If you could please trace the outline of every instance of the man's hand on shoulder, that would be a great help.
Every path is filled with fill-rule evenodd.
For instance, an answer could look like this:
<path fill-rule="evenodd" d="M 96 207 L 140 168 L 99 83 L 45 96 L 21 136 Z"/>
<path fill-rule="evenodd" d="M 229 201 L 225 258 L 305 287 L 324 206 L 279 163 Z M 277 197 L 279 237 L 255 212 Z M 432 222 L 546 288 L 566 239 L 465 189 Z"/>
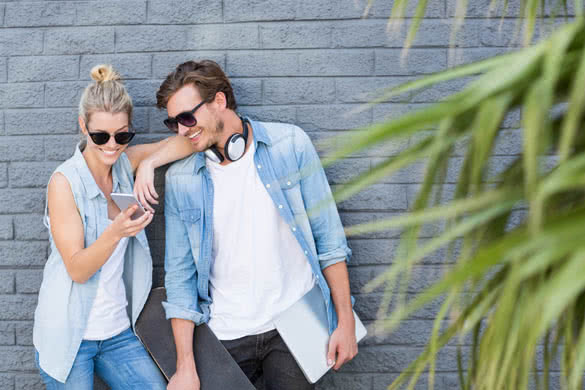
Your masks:
<path fill-rule="evenodd" d="M 167 390 L 200 390 L 200 383 L 199 378 L 195 369 L 179 369 L 171 378 L 167 386 Z"/>
<path fill-rule="evenodd" d="M 339 370 L 342 366 L 344 364 L 353 359 L 358 354 L 358 348 L 355 333 L 355 321 L 352 315 L 351 319 L 343 323 L 340 322 L 336 330 L 332 334 L 330 338 L 327 357 L 329 366 L 335 363 L 333 367 L 334 370 Z"/>

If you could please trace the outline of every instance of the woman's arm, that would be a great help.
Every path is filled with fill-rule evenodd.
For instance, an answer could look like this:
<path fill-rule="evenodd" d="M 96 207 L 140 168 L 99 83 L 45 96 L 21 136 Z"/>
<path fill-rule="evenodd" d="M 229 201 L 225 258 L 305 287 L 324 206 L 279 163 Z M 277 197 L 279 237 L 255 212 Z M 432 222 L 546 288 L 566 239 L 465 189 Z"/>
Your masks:
<path fill-rule="evenodd" d="M 152 219 L 152 213 L 147 213 L 133 222 L 130 218 L 137 206 L 133 206 L 119 214 L 112 223 L 89 248 L 84 248 L 84 227 L 73 196 L 69 182 L 62 174 L 56 173 L 52 178 L 48 187 L 48 202 L 51 232 L 56 246 L 64 262 L 66 268 L 72 280 L 78 283 L 85 283 L 96 271 L 100 269 L 113 253 L 121 238 L 135 235 L 143 229 Z"/>
<path fill-rule="evenodd" d="M 184 158 L 193 153 L 193 149 L 189 140 L 183 136 L 175 135 L 167 138 L 158 142 L 138 145 L 127 148 L 126 153 L 129 159 L 134 173 L 147 159 L 151 163 L 153 168 L 157 168 L 168 163 Z"/>
<path fill-rule="evenodd" d="M 136 176 L 134 188 L 134 193 L 136 197 L 146 209 L 154 213 L 154 209 L 149 204 L 158 204 L 158 195 L 154 187 L 154 170 L 161 166 L 188 156 L 194 152 L 189 140 L 182 136 L 173 136 L 159 142 L 151 144 L 138 145 L 128 149 L 127 154 L 134 169 L 136 170 Z M 136 169 L 134 163 L 137 167 L 137 171 Z"/>

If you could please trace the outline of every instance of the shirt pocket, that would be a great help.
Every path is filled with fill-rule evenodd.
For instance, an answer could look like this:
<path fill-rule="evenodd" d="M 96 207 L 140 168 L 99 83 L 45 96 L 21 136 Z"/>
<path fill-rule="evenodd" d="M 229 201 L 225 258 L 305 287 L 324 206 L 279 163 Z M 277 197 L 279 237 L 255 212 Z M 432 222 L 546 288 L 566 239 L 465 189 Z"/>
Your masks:
<path fill-rule="evenodd" d="M 98 220 L 95 214 L 93 207 L 88 207 L 89 213 L 85 214 L 83 218 L 83 223 L 85 243 L 85 248 L 87 248 L 93 244 L 97 239 L 99 235 L 98 226 Z"/>
<path fill-rule="evenodd" d="M 283 178 L 284 179 L 279 180 L 281 189 L 294 215 L 300 215 L 305 214 L 305 207 L 301 191 L 301 186 L 300 182 L 301 176 L 299 172 L 295 172 L 288 175 Z"/>
<path fill-rule="evenodd" d="M 186 227 L 194 258 L 198 258 L 198 249 L 200 248 L 201 234 L 201 209 L 197 208 L 190 208 L 188 209 L 184 209 L 179 211 L 180 217 Z"/>

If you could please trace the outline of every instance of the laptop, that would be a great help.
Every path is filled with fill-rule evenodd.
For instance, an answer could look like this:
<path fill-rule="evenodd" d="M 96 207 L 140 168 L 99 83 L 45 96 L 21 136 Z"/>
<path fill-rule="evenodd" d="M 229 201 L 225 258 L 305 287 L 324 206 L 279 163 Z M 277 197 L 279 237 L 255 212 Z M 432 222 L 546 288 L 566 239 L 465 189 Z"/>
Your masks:
<path fill-rule="evenodd" d="M 327 365 L 327 354 L 330 335 L 325 304 L 319 287 L 317 283 L 313 288 L 298 301 L 274 319 L 276 328 L 307 379 L 311 383 L 317 382 L 331 367 Z M 354 312 L 356 336 L 358 342 L 366 336 L 367 330 Z"/>
<path fill-rule="evenodd" d="M 196 365 L 202 390 L 221 390 L 232 389 L 255 390 L 255 388 L 222 344 L 206 324 L 202 324 L 195 328 L 193 347 Z M 176 371 L 176 350 L 170 321 L 166 319 L 162 301 L 166 300 L 166 290 L 161 287 L 152 290 L 143 310 L 136 323 L 135 329 L 137 335 L 168 382 Z"/>

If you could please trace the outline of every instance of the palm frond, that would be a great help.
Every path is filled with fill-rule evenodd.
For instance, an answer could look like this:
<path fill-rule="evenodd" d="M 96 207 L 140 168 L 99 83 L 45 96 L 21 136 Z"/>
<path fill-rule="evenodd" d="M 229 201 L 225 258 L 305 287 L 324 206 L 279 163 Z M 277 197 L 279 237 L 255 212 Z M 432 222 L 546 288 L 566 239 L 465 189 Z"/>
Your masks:
<path fill-rule="evenodd" d="M 384 177 L 420 161 L 427 162 L 425 175 L 410 213 L 345 228 L 348 235 L 402 228 L 401 241 L 392 265 L 363 288 L 365 293 L 384 287 L 384 294 L 375 327 L 378 332 L 390 332 L 413 313 L 441 297 L 445 299 L 436 317 L 428 344 L 422 354 L 395 380 L 389 389 L 413 388 L 423 373 L 428 373 L 429 388 L 433 386 L 439 351 L 450 342 L 472 336 L 472 347 L 459 349 L 460 381 L 462 389 L 489 390 L 525 390 L 532 381 L 547 389 L 551 368 L 562 369 L 565 386 L 571 390 L 581 388 L 585 364 L 585 279 L 581 275 L 585 258 L 585 242 L 581 237 L 585 219 L 585 132 L 580 131 L 585 123 L 585 25 L 582 0 L 574 0 L 577 17 L 540 42 L 509 54 L 458 67 L 387 90 L 373 104 L 406 92 L 413 93 L 446 81 L 471 77 L 471 81 L 465 89 L 422 110 L 357 131 L 347 142 L 324 159 L 326 165 L 383 142 L 415 136 L 420 140 L 395 156 L 379 162 L 372 170 L 354 178 L 334 194 L 337 201 L 346 200 Z M 390 308 L 390 303 L 403 296 L 411 279 L 413 267 L 432 252 L 448 247 L 455 261 L 434 284 L 408 302 L 400 300 Z M 494 173 L 490 168 L 493 152 L 507 113 L 522 110 L 523 151 L 504 169 Z M 525 0 L 521 10 L 524 21 L 524 43 L 530 43 L 539 19 L 543 14 L 539 0 Z M 455 146 L 465 151 L 454 192 L 448 200 L 440 197 Z M 426 224 L 444 222 L 445 230 L 421 246 L 420 233 Z M 411 46 L 427 1 L 420 1 L 404 47 Z M 404 15 L 409 0 L 395 0 L 390 21 L 391 26 Z M 490 7 L 500 6 L 507 10 L 507 0 L 492 0 Z M 512 220 L 520 211 L 527 217 L 520 220 Z M 566 8 L 566 1 L 560 1 L 558 6 Z"/>

